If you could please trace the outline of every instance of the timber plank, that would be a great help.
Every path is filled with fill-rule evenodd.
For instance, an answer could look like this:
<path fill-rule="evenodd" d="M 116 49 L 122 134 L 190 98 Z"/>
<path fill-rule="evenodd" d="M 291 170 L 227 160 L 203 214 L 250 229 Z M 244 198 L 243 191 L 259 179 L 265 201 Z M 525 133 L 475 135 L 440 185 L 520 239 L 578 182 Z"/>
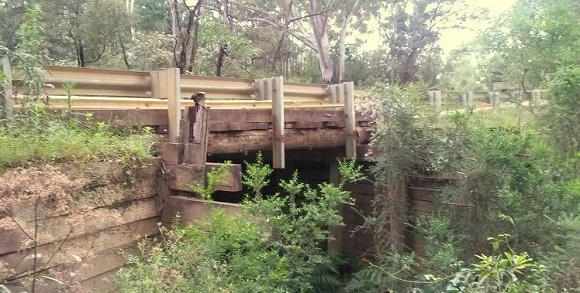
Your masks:
<path fill-rule="evenodd" d="M 111 247 L 122 246 L 127 245 L 135 241 L 137 235 L 144 237 L 155 235 L 159 232 L 157 224 L 159 220 L 159 217 L 154 217 L 95 232 L 91 234 L 68 239 L 64 245 L 56 242 L 38 246 L 37 253 L 43 257 L 39 258 L 40 264 L 44 265 L 48 258 L 58 252 L 70 254 L 76 251 L 78 255 L 89 250 L 92 253 L 99 253 Z M 13 270 L 12 276 L 0 276 L 0 281 L 8 279 L 13 276 L 17 276 L 32 270 L 33 264 L 29 250 L 26 250 L 0 256 L 0 260 Z M 70 259 L 55 258 L 46 266 L 49 268 L 63 264 Z"/>
<path fill-rule="evenodd" d="M 227 173 L 222 181 L 216 186 L 216 190 L 222 191 L 235 192 L 242 190 L 242 184 L 241 180 L 242 174 L 242 168 L 240 164 L 232 164 L 228 166 Z M 211 163 L 207 162 L 206 165 L 206 173 L 208 173 L 215 169 L 219 168 L 224 164 L 218 163 Z"/>
<path fill-rule="evenodd" d="M 124 187 L 118 184 L 111 184 L 95 187 L 93 189 L 80 191 L 73 197 L 76 200 L 70 205 L 68 209 L 56 214 L 49 216 L 44 216 L 40 215 L 37 219 L 42 220 L 51 217 L 57 217 L 70 214 L 70 213 L 80 209 L 86 210 L 95 209 L 102 207 L 111 207 L 125 204 L 132 201 L 142 199 L 153 197 L 157 195 L 156 185 L 154 180 L 139 181 L 131 188 Z M 20 204 L 16 204 L 10 207 L 11 214 L 15 216 L 20 220 L 26 222 L 30 222 L 34 220 L 34 216 L 30 211 L 34 210 L 34 203 L 31 201 Z M 40 204 L 37 210 L 50 210 L 51 207 Z"/>
<path fill-rule="evenodd" d="M 96 212 L 94 215 L 99 217 L 99 211 L 105 211 L 106 218 L 96 218 L 91 221 L 87 221 L 82 225 L 74 227 L 75 223 L 71 223 L 70 215 L 66 215 L 48 218 L 40 221 L 39 230 L 38 228 L 39 235 L 50 235 L 50 239 L 40 239 L 37 243 L 41 245 L 89 234 L 94 231 L 98 231 L 137 221 L 154 217 L 159 215 L 158 210 L 158 197 L 153 197 L 127 203 L 125 207 L 102 207 L 86 213 L 77 215 L 86 219 L 91 219 L 90 214 Z M 4 237 L 0 242 L 0 255 L 18 251 L 27 239 L 26 235 L 20 230 L 10 232 L 9 237 Z M 31 231 L 34 223 L 30 222 L 26 224 Z"/>
<path fill-rule="evenodd" d="M 181 165 L 168 165 L 166 166 L 168 173 L 166 177 L 168 181 L 168 185 L 170 189 L 174 190 L 187 191 L 191 191 L 193 184 L 197 183 L 204 184 L 205 176 L 205 169 L 203 165 L 183 164 Z"/>
<path fill-rule="evenodd" d="M 229 214 L 235 214 L 240 212 L 240 207 L 236 204 L 211 201 L 206 201 L 190 197 L 176 196 L 169 196 L 166 201 L 164 209 L 161 216 L 161 220 L 163 224 L 168 226 L 172 224 L 176 215 L 180 215 L 179 221 L 183 224 L 189 224 L 201 221 L 207 220 L 215 209 L 220 209 Z"/>
<path fill-rule="evenodd" d="M 267 151 L 271 149 L 272 135 L 272 131 L 255 130 L 236 133 L 209 133 L 208 154 L 221 154 L 242 153 L 254 151 Z M 287 129 L 285 136 L 285 147 L 287 150 L 298 149 L 323 149 L 344 146 L 345 142 L 345 134 L 343 129 Z"/>
<path fill-rule="evenodd" d="M 110 286 L 111 284 L 108 280 L 104 280 L 102 276 L 115 271 L 127 264 L 126 254 L 139 255 L 138 242 L 134 242 L 128 245 L 120 247 L 113 247 L 102 252 L 96 254 L 78 264 L 66 265 L 59 266 L 40 272 L 43 275 L 52 276 L 64 283 L 64 285 L 54 282 L 44 282 L 37 285 L 36 293 L 51 292 L 74 291 L 93 292 L 98 288 L 105 286 Z M 62 277 L 62 272 L 73 272 L 76 274 L 72 277 Z M 28 284 L 30 283 L 30 277 L 25 277 L 19 280 Z"/>
<path fill-rule="evenodd" d="M 413 200 L 419 200 L 433 202 L 434 198 L 434 196 L 440 192 L 440 190 L 431 188 L 411 187 L 409 187 L 408 190 L 409 198 Z"/>
<path fill-rule="evenodd" d="M 92 113 L 94 121 L 99 121 L 108 123 L 113 122 L 123 125 L 134 126 L 140 125 L 145 126 L 167 126 L 169 123 L 167 110 L 161 109 L 122 109 L 96 110 L 74 110 L 79 114 Z M 214 125 L 225 123 L 272 123 L 271 109 L 210 109 L 211 114 L 209 118 L 209 126 L 211 131 L 219 126 Z M 290 122 L 312 121 L 315 122 L 336 122 L 343 121 L 343 110 L 301 109 L 286 109 L 285 111 L 285 121 Z M 355 118 L 359 127 L 366 127 L 370 125 L 371 121 L 370 117 L 357 113 Z"/>

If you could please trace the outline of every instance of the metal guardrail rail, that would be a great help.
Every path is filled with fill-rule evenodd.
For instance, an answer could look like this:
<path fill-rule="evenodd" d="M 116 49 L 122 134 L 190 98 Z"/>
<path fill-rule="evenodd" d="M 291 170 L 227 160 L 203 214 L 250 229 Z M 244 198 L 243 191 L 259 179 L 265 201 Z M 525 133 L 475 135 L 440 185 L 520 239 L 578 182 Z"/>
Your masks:
<path fill-rule="evenodd" d="M 163 71 L 154 71 L 150 72 L 52 66 L 45 66 L 45 76 L 46 92 L 50 105 L 56 108 L 68 107 L 69 98 L 65 89 L 65 84 L 70 84 L 72 89 L 70 103 L 73 109 L 167 109 L 167 85 L 173 82 L 168 80 Z M 213 108 L 225 109 L 246 108 L 272 108 L 271 101 L 260 100 L 258 80 L 220 77 L 210 77 L 187 75 L 178 75 L 179 92 L 183 108 L 194 104 L 188 100 L 192 95 L 198 92 L 205 92 L 208 105 Z M 284 106 L 290 108 L 335 108 L 344 107 L 344 103 L 333 101 L 327 85 L 289 82 L 283 84 Z M 13 82 L 16 94 L 23 93 L 24 89 L 19 87 L 21 76 L 17 70 L 13 76 Z"/>

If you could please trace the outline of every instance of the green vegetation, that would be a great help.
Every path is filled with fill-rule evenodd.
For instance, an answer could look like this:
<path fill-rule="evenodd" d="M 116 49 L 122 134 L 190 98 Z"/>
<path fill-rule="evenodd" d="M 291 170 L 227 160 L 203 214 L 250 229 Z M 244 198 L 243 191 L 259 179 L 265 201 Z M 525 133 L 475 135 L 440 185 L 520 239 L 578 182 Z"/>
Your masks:
<path fill-rule="evenodd" d="M 26 10 L 23 16 L 23 22 L 17 33 L 19 42 L 13 52 L 5 47 L 0 46 L 0 54 L 5 54 L 14 63 L 15 69 L 21 71 L 24 91 L 20 107 L 13 118 L 5 116 L 2 108 L 0 114 L 0 169 L 33 161 L 51 162 L 120 159 L 152 157 L 152 137 L 149 129 L 114 129 L 105 123 L 93 121 L 91 113 L 75 117 L 69 108 L 63 115 L 49 109 L 40 99 L 43 94 L 44 87 L 41 52 L 44 41 L 44 30 L 41 24 L 41 9 L 39 5 L 30 5 Z M 69 98 L 74 91 L 74 84 L 65 84 Z"/>
<path fill-rule="evenodd" d="M 339 187 L 326 183 L 314 188 L 300 182 L 296 173 L 290 180 L 280 182 L 281 193 L 265 196 L 247 195 L 247 200 L 242 204 L 240 213 L 235 215 L 226 214 L 218 209 L 207 221 L 188 226 L 173 225 L 172 229 L 162 228 L 162 235 L 158 241 L 141 243 L 141 255 L 129 257 L 130 265 L 117 275 L 117 285 L 125 292 L 336 292 L 342 284 L 337 266 L 346 262 L 324 251 L 322 247 L 331 237 L 330 228 L 342 225 L 342 219 L 338 212 L 339 205 L 353 203 L 348 193 L 340 189 L 345 182 L 361 178 L 360 170 L 351 162 L 342 162 L 340 167 L 344 179 Z M 245 173 L 246 182 L 251 182 L 250 190 L 260 190 L 269 180 L 254 173 Z M 260 174 L 270 173 L 271 169 L 258 158 L 257 162 L 248 165 L 249 170 L 261 170 Z"/>
<path fill-rule="evenodd" d="M 444 64 L 438 40 L 441 31 L 450 26 L 459 26 L 481 12 L 465 6 L 464 0 L 336 1 L 315 0 L 291 2 L 279 0 L 199 1 L 135 0 L 80 1 L 51 0 L 0 2 L 0 55 L 5 55 L 24 78 L 23 102 L 17 116 L 0 119 L 0 169 L 33 161 L 99 160 L 150 156 L 151 140 L 147 130 L 115 130 L 86 116 L 76 118 L 70 110 L 63 116 L 48 111 L 40 101 L 43 96 L 42 64 L 52 64 L 152 70 L 174 66 L 186 73 L 248 77 L 283 74 L 287 80 L 327 82 L 349 80 L 368 86 L 369 95 L 356 102 L 375 122 L 370 154 L 372 177 L 382 190 L 374 200 L 365 225 L 375 233 L 374 257 L 346 281 L 339 268 L 346 260 L 326 252 L 322 245 L 331 238 L 329 229 L 341 224 L 338 206 L 353 204 L 347 193 L 332 185 L 307 186 L 297 176 L 279 183 L 280 193 L 270 195 L 261 193 L 273 171 L 258 158 L 241 178 L 250 191 L 238 216 L 217 212 L 201 225 L 163 228 L 160 240 L 141 243 L 142 255 L 130 257 L 130 265 L 118 275 L 117 284 L 126 292 L 359 292 L 565 292 L 580 288 L 580 69 L 580 4 L 575 0 L 519 0 L 474 42 L 452 52 Z M 542 106 L 450 113 L 438 121 L 425 93 L 435 87 L 456 92 L 504 88 L 511 97 L 520 92 L 524 102 L 532 102 L 532 90 L 542 90 Z M 445 187 L 435 196 L 433 214 L 418 215 L 408 212 L 409 198 L 404 184 L 417 176 L 445 178 Z M 346 42 L 346 35 L 364 35 L 369 28 L 352 20 L 375 19 L 380 27 L 379 49 L 363 52 L 362 42 Z M 424 239 L 424 255 L 410 253 L 403 235 L 407 229 Z M 193 189 L 209 200 L 223 170 L 215 169 L 207 182 Z M 358 180 L 360 171 L 349 162 L 340 164 L 344 180 Z M 450 94 L 445 110 L 463 108 L 456 94 Z M 74 85 L 67 85 L 68 93 L 74 92 Z"/>
<path fill-rule="evenodd" d="M 550 94 L 554 101 L 526 116 L 527 124 L 497 120 L 507 112 L 474 113 L 457 113 L 446 116 L 441 123 L 434 123 L 433 111 L 423 106 L 423 91 L 407 86 L 376 86 L 362 108 L 377 121 L 374 145 L 375 155 L 370 158 L 376 162 L 372 172 L 381 186 L 396 186 L 401 179 L 419 176 L 447 176 L 451 180 L 434 199 L 435 210 L 430 217 L 394 212 L 406 209 L 407 195 L 396 188 L 389 188 L 375 200 L 373 213 L 366 225 L 378 233 L 375 250 L 379 252 L 375 261 L 357 273 L 347 287 L 348 292 L 372 292 L 421 290 L 428 292 L 555 292 L 574 289 L 578 283 L 578 252 L 570 252 L 578 235 L 578 218 L 568 216 L 580 213 L 580 190 L 578 186 L 578 156 L 580 152 L 572 121 L 577 121 L 577 112 L 571 110 L 577 102 L 577 85 L 580 81 L 572 71 L 568 74 L 554 76 L 554 83 L 565 83 Z M 401 238 L 395 233 L 405 226 L 424 238 L 425 255 L 417 256 L 406 252 Z M 496 237 L 492 246 L 488 246 L 488 237 Z M 499 243 L 505 246 L 505 250 L 499 250 Z M 567 256 L 571 263 L 563 261 Z"/>
<path fill-rule="evenodd" d="M 31 161 L 43 161 L 47 162 L 101 160 L 120 158 L 121 159 L 133 157 L 142 158 L 152 156 L 152 137 L 148 130 L 136 130 L 132 134 L 110 130 L 106 124 L 89 121 L 84 124 L 70 123 L 64 119 L 50 115 L 41 106 L 29 112 L 32 118 L 28 119 L 17 119 L 8 123 L 3 123 L 0 129 L 0 168 L 18 165 Z"/>

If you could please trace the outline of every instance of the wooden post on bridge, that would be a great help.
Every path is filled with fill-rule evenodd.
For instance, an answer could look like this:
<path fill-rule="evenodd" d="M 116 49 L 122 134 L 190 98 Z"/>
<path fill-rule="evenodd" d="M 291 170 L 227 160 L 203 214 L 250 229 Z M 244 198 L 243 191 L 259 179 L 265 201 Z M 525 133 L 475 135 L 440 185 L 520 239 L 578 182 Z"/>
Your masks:
<path fill-rule="evenodd" d="M 284 141 L 285 129 L 284 100 L 283 77 L 279 76 L 272 79 L 273 87 L 272 115 L 273 127 L 273 168 L 280 169 L 285 169 L 285 145 Z"/>
<path fill-rule="evenodd" d="M 204 105 L 205 96 L 203 97 L 198 93 L 199 100 L 196 100 L 195 106 L 185 108 L 185 115 L 186 119 L 184 124 L 184 128 L 182 132 L 182 137 L 184 145 L 184 150 L 183 163 L 188 164 L 205 165 L 207 158 L 208 132 L 208 128 L 209 108 Z"/>
<path fill-rule="evenodd" d="M 346 152 L 346 158 L 351 159 L 356 159 L 356 121 L 356 117 L 354 95 L 354 82 L 348 82 L 344 84 L 344 94 L 345 98 L 344 102 L 345 104 L 344 108 L 345 116 L 345 128 L 346 140 L 345 144 Z"/>
<path fill-rule="evenodd" d="M 345 134 L 345 152 L 346 158 L 356 158 L 356 115 L 354 101 L 354 82 L 351 81 L 333 85 L 329 85 L 329 91 L 331 95 L 331 103 L 344 103 Z"/>
<path fill-rule="evenodd" d="M 0 88 L 2 88 L 2 94 L 4 98 L 3 101 L 4 114 L 6 118 L 11 118 L 13 115 L 14 103 L 12 95 L 13 95 L 12 90 L 12 73 L 9 58 L 0 58 L 0 66 L 2 70 L 3 74 L 4 84 L 0 84 Z"/>
<path fill-rule="evenodd" d="M 284 140 L 285 132 L 284 101 L 284 87 L 283 76 L 260 79 L 255 79 L 255 84 L 258 100 L 265 100 L 272 101 L 272 139 L 273 137 L 272 146 L 273 169 L 285 169 L 285 144 Z"/>

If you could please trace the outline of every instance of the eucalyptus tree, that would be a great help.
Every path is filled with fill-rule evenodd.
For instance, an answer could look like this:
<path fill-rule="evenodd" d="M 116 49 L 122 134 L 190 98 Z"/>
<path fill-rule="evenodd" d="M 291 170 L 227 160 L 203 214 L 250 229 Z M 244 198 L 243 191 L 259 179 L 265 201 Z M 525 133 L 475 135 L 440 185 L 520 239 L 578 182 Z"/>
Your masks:
<path fill-rule="evenodd" d="M 119 43 L 123 44 L 130 35 L 132 17 L 127 12 L 124 0 L 41 0 L 44 13 L 44 22 L 48 45 L 53 52 L 57 60 L 65 60 L 75 59 L 78 67 L 84 67 L 100 61 L 108 54 L 115 54 Z"/>
<path fill-rule="evenodd" d="M 383 78 L 395 82 L 407 83 L 419 81 L 425 81 L 429 83 L 435 83 L 434 79 L 442 65 L 440 59 L 441 49 L 438 43 L 441 31 L 448 28 L 457 27 L 462 27 L 466 19 L 475 18 L 479 11 L 475 10 L 464 0 L 399 0 L 401 1 L 383 2 L 378 18 L 380 26 L 380 34 L 383 40 L 384 61 L 383 66 Z"/>
<path fill-rule="evenodd" d="M 519 0 L 510 11 L 499 17 L 492 29 L 486 31 L 479 37 L 480 55 L 484 70 L 489 77 L 493 75 L 520 87 L 524 90 L 540 87 L 560 68 L 567 66 L 579 66 L 580 60 L 580 2 L 573 0 Z"/>
<path fill-rule="evenodd" d="M 328 84 L 337 80 L 334 61 L 331 54 L 331 30 L 337 27 L 339 31 L 338 41 L 340 49 L 339 58 L 339 79 L 344 78 L 344 61 L 346 53 L 345 43 L 354 16 L 359 13 L 362 5 L 371 0 L 356 0 L 352 1 L 342 0 L 301 0 L 297 1 L 277 0 L 223 0 L 217 2 L 229 19 L 240 22 L 249 22 L 263 24 L 275 29 L 279 34 L 279 44 L 283 44 L 286 38 L 291 37 L 309 49 L 316 53 L 320 70 L 321 79 Z"/>

